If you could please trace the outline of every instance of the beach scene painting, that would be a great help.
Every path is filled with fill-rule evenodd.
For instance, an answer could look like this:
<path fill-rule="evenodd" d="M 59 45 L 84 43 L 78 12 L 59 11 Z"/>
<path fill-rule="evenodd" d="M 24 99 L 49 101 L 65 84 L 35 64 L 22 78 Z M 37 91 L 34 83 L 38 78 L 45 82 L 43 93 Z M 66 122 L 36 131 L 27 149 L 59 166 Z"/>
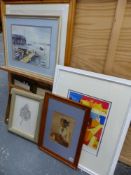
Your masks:
<path fill-rule="evenodd" d="M 50 59 L 51 40 L 52 27 L 35 26 L 21 25 L 12 24 L 11 26 L 12 42 L 12 48 L 13 60 L 25 63 L 26 64 L 32 64 L 32 65 L 41 67 L 49 69 Z"/>
<path fill-rule="evenodd" d="M 102 140 L 102 139 L 106 125 L 111 106 L 111 102 L 106 101 L 101 99 L 77 92 L 70 90 L 68 92 L 68 98 L 72 100 L 80 103 L 83 104 L 83 105 L 91 108 L 90 119 L 87 123 L 87 126 L 85 135 L 83 143 L 83 149 L 92 154 L 96 156 L 98 155 Z"/>

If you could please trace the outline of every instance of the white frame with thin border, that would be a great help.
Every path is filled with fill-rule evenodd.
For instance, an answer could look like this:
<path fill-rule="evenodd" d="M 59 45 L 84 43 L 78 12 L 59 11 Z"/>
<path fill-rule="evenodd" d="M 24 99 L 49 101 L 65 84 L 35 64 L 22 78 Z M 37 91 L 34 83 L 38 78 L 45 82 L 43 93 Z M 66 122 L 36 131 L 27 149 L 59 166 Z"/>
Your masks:
<path fill-rule="evenodd" d="M 100 147 L 98 156 L 91 155 L 91 154 L 83 150 L 82 150 L 80 159 L 79 164 L 79 168 L 92 175 L 113 175 L 124 141 L 131 119 L 131 81 L 111 76 L 104 75 L 87 71 L 77 69 L 63 66 L 57 65 L 56 69 L 54 82 L 53 89 L 53 93 L 65 97 L 67 97 L 69 89 L 98 98 L 106 100 L 112 102 L 110 111 Z"/>

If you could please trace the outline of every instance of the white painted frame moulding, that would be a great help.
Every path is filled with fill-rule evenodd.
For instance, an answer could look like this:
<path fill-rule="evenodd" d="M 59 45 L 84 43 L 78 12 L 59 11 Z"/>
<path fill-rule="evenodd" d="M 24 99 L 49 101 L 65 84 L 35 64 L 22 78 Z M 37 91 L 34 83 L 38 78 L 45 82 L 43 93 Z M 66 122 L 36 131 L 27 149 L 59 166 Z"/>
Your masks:
<path fill-rule="evenodd" d="M 95 156 L 87 152 L 83 148 L 81 155 L 79 163 L 79 168 L 84 171 L 92 175 L 113 175 L 124 141 L 126 136 L 131 119 L 131 81 L 129 80 L 119 78 L 91 72 L 63 66 L 57 64 L 55 75 L 53 89 L 53 93 L 65 97 L 67 97 L 69 89 L 88 95 L 92 96 L 112 102 L 110 111 L 105 129 L 99 151 L 98 156 Z"/>

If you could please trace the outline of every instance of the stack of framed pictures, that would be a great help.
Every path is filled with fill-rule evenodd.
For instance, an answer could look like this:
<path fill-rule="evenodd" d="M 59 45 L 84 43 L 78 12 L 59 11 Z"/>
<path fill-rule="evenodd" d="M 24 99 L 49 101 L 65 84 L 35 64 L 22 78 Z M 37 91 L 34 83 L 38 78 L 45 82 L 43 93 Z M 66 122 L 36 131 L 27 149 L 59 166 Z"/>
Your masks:
<path fill-rule="evenodd" d="M 13 88 L 11 90 L 11 100 L 9 117 L 8 124 L 8 130 L 13 133 L 38 144 L 40 149 L 58 159 L 71 167 L 76 169 L 77 167 L 81 151 L 84 135 L 86 127 L 86 122 L 89 118 L 90 108 L 84 106 L 80 104 L 64 98 L 45 92 L 45 98 L 42 94 L 41 96 L 27 91 Z M 44 104 L 43 102 L 44 99 Z"/>
<path fill-rule="evenodd" d="M 1 3 L 4 42 L 5 54 L 5 64 L 0 67 L 9 72 L 9 97 L 6 115 L 6 121 L 8 124 L 8 129 L 12 132 L 36 143 L 38 142 L 38 139 L 41 115 L 48 116 L 47 109 L 50 111 L 50 102 L 52 98 L 54 101 L 54 106 L 58 106 L 62 104 L 64 111 L 55 110 L 48 120 L 47 116 L 47 122 L 42 120 L 42 125 L 40 131 L 39 145 L 41 149 L 47 152 L 46 143 L 50 144 L 48 148 L 48 153 L 61 160 L 73 168 L 76 168 L 78 163 L 85 128 L 84 123 L 85 119 L 89 116 L 89 108 L 82 106 L 81 105 L 66 99 L 55 97 L 51 95 L 45 96 L 45 92 L 51 93 L 56 64 L 69 65 L 70 61 L 73 28 L 76 0 L 32 0 L 23 1 L 13 0 L 15 1 L 2 0 Z M 50 126 L 50 134 L 43 128 L 44 124 L 46 129 L 46 124 Z M 44 96 L 46 100 L 45 109 L 42 107 Z M 49 149 L 53 144 L 56 148 L 55 150 Z M 44 141 L 48 133 L 49 135 L 49 140 Z M 55 129 L 58 124 L 60 130 Z M 67 112 L 69 107 L 70 113 Z M 42 109 L 47 112 L 42 112 Z M 76 128 L 77 125 L 78 131 Z"/>
<path fill-rule="evenodd" d="M 45 152 L 62 161 L 66 164 L 75 169 L 79 163 L 79 168 L 92 175 L 112 175 L 114 171 L 131 118 L 131 82 L 126 80 L 76 69 L 62 66 L 69 65 L 70 61 L 73 28 L 76 0 L 29 0 L 25 1 L 11 0 L 2 0 L 1 2 L 5 55 L 5 64 L 0 67 L 9 72 L 9 97 L 6 115 L 6 121 L 8 121 L 8 130 L 38 144 L 40 149 Z M 55 95 L 50 94 L 52 90 L 52 83 L 53 85 L 53 92 Z M 55 74 L 54 85 L 53 82 L 54 74 Z M 56 67 L 56 64 L 61 64 Z M 58 97 L 58 95 L 63 97 Z"/>
<path fill-rule="evenodd" d="M 93 175 L 98 174 L 103 175 L 107 174 L 112 175 L 114 171 L 126 134 L 129 125 L 131 120 L 131 85 L 130 81 L 118 78 L 85 71 L 67 67 L 58 65 L 56 69 L 53 87 L 53 93 L 58 95 L 51 94 L 51 89 L 45 89 L 42 87 L 34 88 L 24 89 L 24 87 L 18 88 L 23 81 L 27 87 L 27 83 L 31 87 L 32 85 L 28 79 L 13 75 L 13 82 L 17 83 L 11 87 L 17 87 L 17 89 L 11 89 L 11 100 L 8 126 L 10 131 L 32 141 L 36 142 L 41 150 L 62 161 L 73 168 L 79 167 L 81 169 Z M 57 95 L 66 97 L 66 99 L 58 96 Z M 46 93 L 45 98 L 44 95 L 48 90 L 50 93 Z M 39 96 L 37 92 L 40 92 Z"/>

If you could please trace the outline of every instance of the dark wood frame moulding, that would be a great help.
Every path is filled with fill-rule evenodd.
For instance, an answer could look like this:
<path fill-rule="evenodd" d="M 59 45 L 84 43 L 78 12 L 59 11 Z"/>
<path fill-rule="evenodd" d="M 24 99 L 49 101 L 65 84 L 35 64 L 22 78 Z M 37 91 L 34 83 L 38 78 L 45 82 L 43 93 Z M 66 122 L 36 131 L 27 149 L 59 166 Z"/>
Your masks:
<path fill-rule="evenodd" d="M 45 152 L 57 159 L 63 162 L 67 165 L 74 169 L 78 168 L 77 167 L 80 155 L 82 146 L 85 133 L 87 125 L 87 121 L 89 120 L 90 108 L 82 105 L 78 103 L 62 97 L 48 93 L 46 93 L 45 96 L 43 106 L 42 117 L 41 115 L 40 129 L 39 134 L 38 145 L 41 151 Z M 67 104 L 78 108 L 81 109 L 85 110 L 85 115 L 83 119 L 83 123 L 82 125 L 79 139 L 75 156 L 74 161 L 74 162 L 67 160 L 44 146 L 43 145 L 43 140 L 45 131 L 46 121 L 46 116 L 48 111 L 49 99 L 55 99 L 57 101 L 64 102 L 62 103 Z"/>

